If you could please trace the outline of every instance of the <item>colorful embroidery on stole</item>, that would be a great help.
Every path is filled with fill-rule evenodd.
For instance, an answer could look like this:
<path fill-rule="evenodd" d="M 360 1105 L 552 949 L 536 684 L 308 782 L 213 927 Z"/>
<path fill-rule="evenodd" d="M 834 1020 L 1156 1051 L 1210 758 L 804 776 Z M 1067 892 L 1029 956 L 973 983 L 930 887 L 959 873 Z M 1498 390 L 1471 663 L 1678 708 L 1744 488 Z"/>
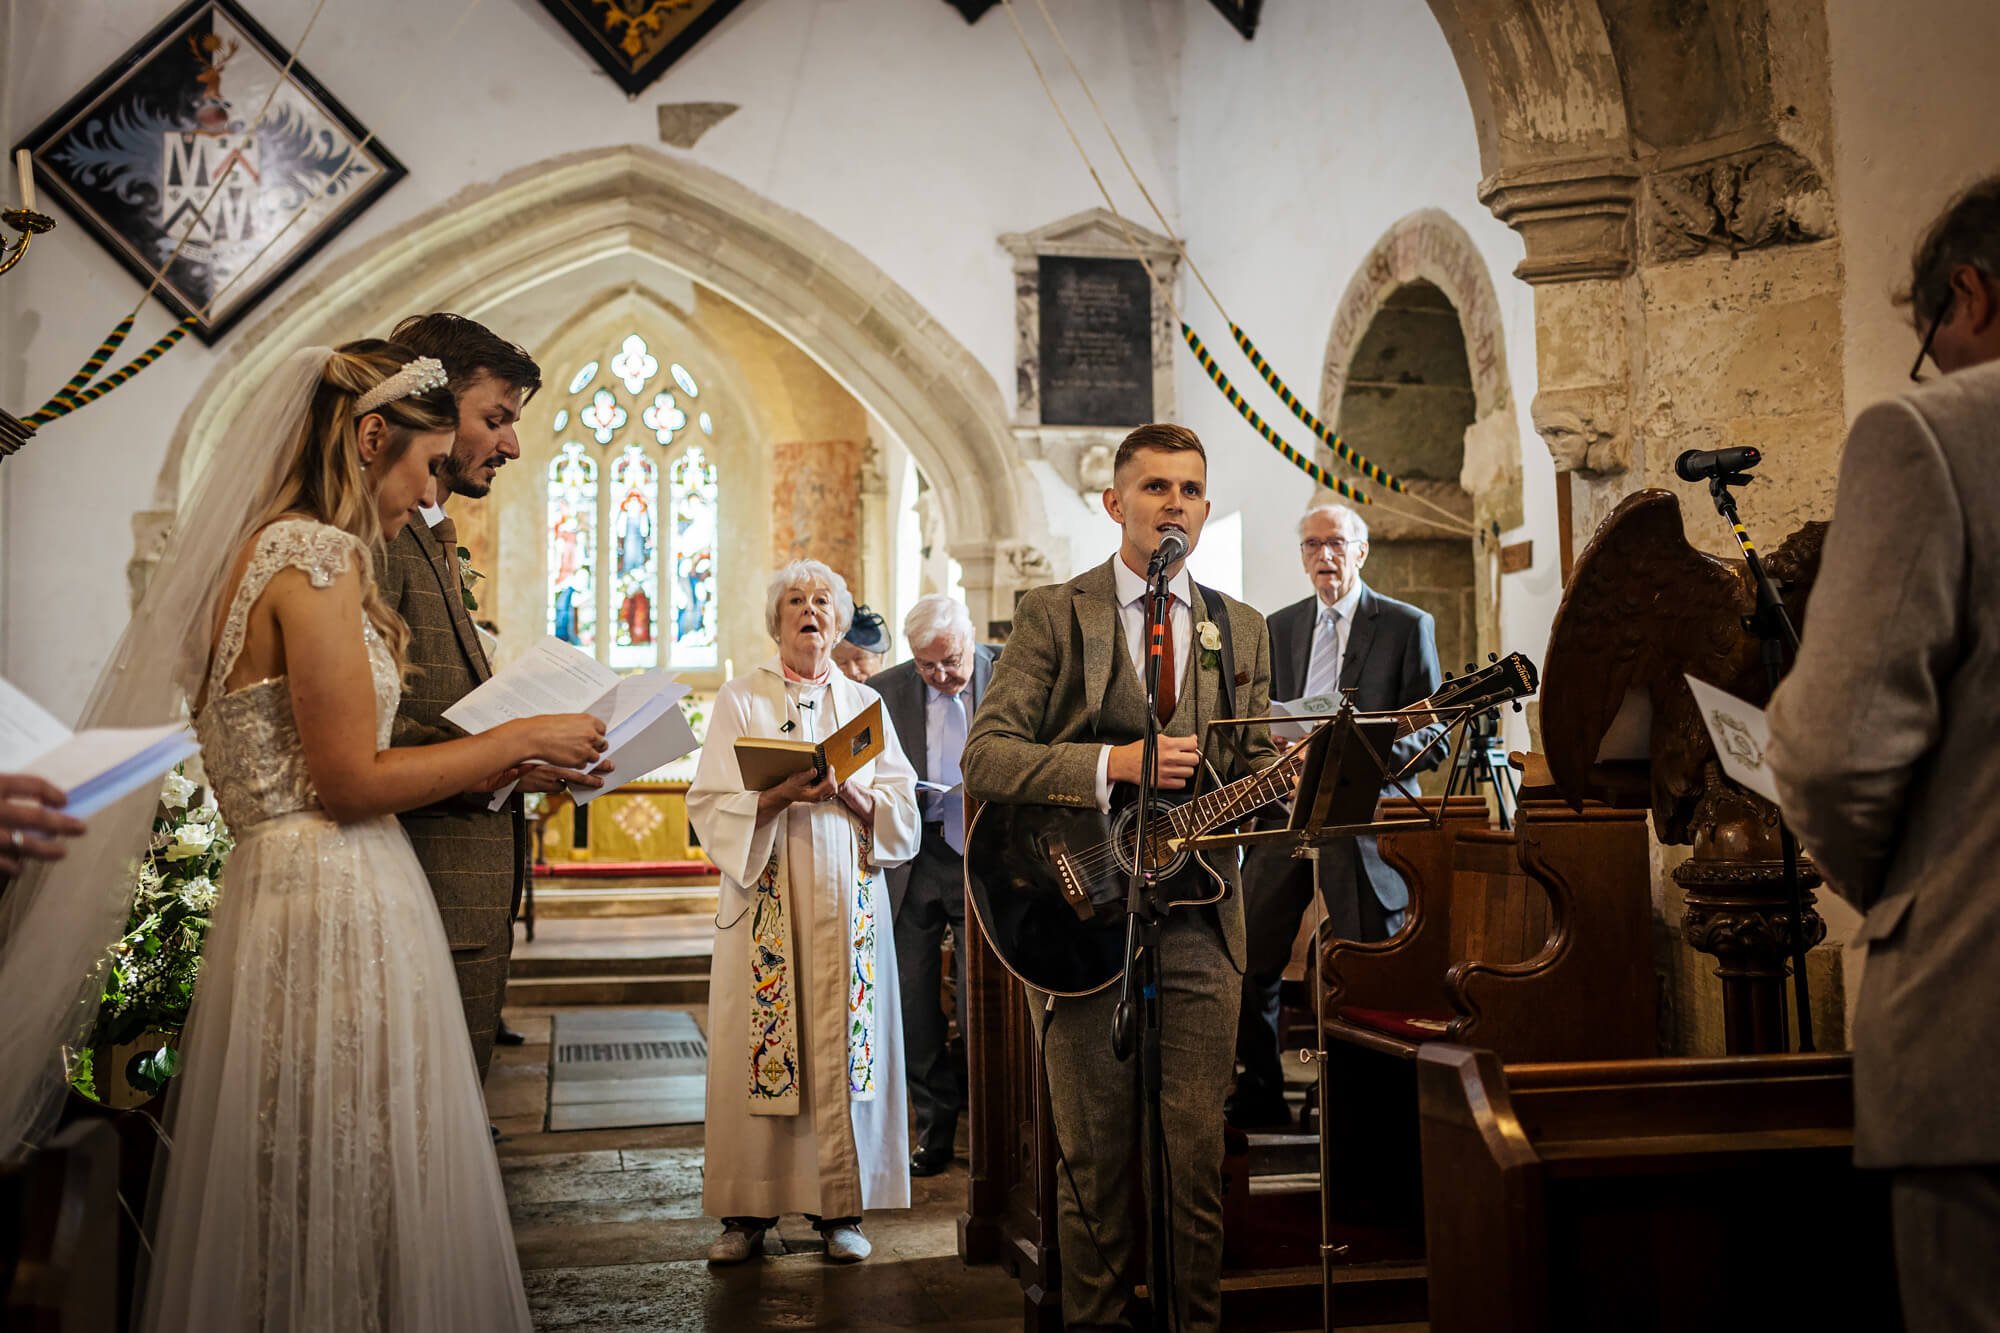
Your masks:
<path fill-rule="evenodd" d="M 794 1115 L 799 1112 L 800 1088 L 795 1013 L 789 964 L 790 940 L 787 907 L 779 886 L 779 854 L 775 847 L 769 862 L 757 881 L 750 938 L 752 998 L 750 1009 L 751 1033 L 749 1109 L 752 1114 Z"/>
<path fill-rule="evenodd" d="M 877 923 L 874 908 L 875 875 L 869 864 L 872 854 L 872 830 L 857 828 L 857 868 L 851 926 L 848 1064 L 850 1096 L 855 1100 L 873 1100 L 877 1093 L 876 1078 Z"/>

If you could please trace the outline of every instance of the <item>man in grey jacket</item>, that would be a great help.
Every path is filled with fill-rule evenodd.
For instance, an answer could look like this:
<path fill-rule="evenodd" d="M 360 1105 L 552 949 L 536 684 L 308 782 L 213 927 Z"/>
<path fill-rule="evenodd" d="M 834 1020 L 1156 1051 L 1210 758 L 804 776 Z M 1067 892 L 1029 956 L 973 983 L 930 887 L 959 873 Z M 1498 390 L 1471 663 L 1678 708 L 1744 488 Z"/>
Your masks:
<path fill-rule="evenodd" d="M 1842 457 L 1835 510 L 1799 659 L 1771 703 L 1771 763 L 1785 811 L 1830 886 L 1866 914 L 1859 936 L 1868 952 L 1854 1028 L 1857 1165 L 1890 1169 L 1898 1277 L 1908 1330 L 2000 1329 L 2000 1068 L 1977 1041 L 1994 1012 L 2000 967 L 2000 757 L 1991 734 L 2000 692 L 2000 242 L 2000 176 L 1971 187 L 1934 224 L 1917 253 L 1909 296 L 1924 342 L 1914 379 L 1930 357 L 1944 377 L 1856 417 Z"/>

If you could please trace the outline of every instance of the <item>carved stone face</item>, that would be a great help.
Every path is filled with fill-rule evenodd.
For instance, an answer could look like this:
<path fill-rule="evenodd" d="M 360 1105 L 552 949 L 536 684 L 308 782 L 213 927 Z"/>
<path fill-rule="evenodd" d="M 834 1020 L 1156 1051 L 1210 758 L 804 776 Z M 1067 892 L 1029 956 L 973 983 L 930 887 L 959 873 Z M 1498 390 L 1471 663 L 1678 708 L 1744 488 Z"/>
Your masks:
<path fill-rule="evenodd" d="M 1596 386 L 1580 388 L 1545 390 L 1537 395 L 1531 408 L 1534 427 L 1550 451 L 1558 471 L 1572 471 L 1587 477 L 1624 473 L 1629 465 L 1629 438 L 1625 394 L 1614 386 Z"/>

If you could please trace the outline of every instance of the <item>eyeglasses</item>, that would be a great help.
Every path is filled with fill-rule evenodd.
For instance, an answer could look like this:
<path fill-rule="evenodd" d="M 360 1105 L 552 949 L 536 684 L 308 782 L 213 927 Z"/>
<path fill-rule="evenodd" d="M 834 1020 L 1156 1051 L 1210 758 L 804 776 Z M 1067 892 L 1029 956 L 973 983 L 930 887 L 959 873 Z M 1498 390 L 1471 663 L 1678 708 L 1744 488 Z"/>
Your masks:
<path fill-rule="evenodd" d="M 1359 542 L 1352 543 L 1343 536 L 1324 539 L 1305 539 L 1298 544 L 1303 554 L 1310 555 L 1323 548 L 1336 554 L 1344 551 L 1351 545 L 1359 545 Z"/>
<path fill-rule="evenodd" d="M 914 665 L 920 672 L 928 674 L 954 674 L 960 670 L 964 660 L 964 654 L 961 652 L 946 658 L 929 661 L 919 658 L 913 658 Z"/>
<path fill-rule="evenodd" d="M 1926 359 L 1931 359 L 1933 343 L 1953 304 L 1956 294 L 1948 292 L 1947 298 L 1930 324 L 1910 373 L 1911 382 L 1921 384 L 1927 381 L 1923 371 L 1923 366 Z"/>

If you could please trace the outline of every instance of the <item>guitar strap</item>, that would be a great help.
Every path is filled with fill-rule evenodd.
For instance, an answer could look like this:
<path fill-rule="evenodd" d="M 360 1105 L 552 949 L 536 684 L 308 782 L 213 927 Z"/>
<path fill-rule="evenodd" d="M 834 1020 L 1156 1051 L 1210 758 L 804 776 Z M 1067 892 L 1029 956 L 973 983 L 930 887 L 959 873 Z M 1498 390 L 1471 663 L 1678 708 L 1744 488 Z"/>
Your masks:
<path fill-rule="evenodd" d="M 1196 582 L 1195 587 L 1206 607 L 1214 609 L 1220 638 L 1220 692 L 1222 717 L 1236 717 L 1234 697 L 1235 673 L 1233 650 L 1232 620 L 1222 594 Z"/>

